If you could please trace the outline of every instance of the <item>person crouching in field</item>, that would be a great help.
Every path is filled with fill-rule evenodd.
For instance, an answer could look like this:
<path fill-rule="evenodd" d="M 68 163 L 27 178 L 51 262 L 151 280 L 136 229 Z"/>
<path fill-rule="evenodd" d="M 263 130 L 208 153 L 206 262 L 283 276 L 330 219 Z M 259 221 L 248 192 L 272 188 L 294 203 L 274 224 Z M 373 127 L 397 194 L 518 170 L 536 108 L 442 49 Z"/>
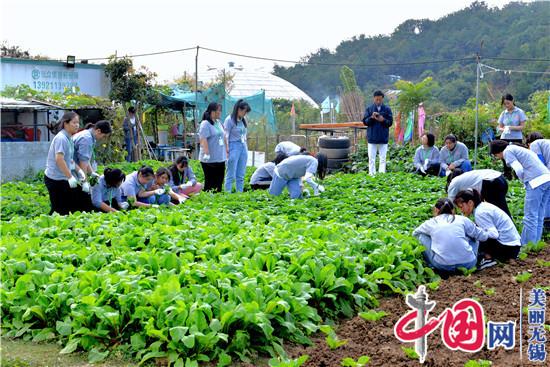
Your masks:
<path fill-rule="evenodd" d="M 474 215 L 474 220 L 477 226 L 489 233 L 497 233 L 497 237 L 492 237 L 480 243 L 479 248 L 479 256 L 481 260 L 478 267 L 481 270 L 496 265 L 496 260 L 503 261 L 517 258 L 521 248 L 520 236 L 512 220 L 507 213 L 493 204 L 482 201 L 481 194 L 476 190 L 471 188 L 457 193 L 455 200 L 456 205 L 462 212 L 466 216 Z"/>
<path fill-rule="evenodd" d="M 437 270 L 445 272 L 454 272 L 460 268 L 472 269 L 476 266 L 478 253 L 479 241 L 486 241 L 491 236 L 496 237 L 497 233 L 490 233 L 478 227 L 469 219 L 463 216 L 459 216 L 455 215 L 454 204 L 447 198 L 441 198 L 436 203 L 433 209 L 433 213 L 434 217 L 426 221 L 413 231 L 413 236 L 417 238 L 425 248 L 424 257 L 429 266 Z"/>
<path fill-rule="evenodd" d="M 414 160 L 415 173 L 419 174 L 423 176 L 430 175 L 438 176 L 440 171 L 440 156 L 438 148 L 435 146 L 435 137 L 432 133 L 427 133 L 421 136 L 422 145 L 418 147 L 415 153 Z"/>
<path fill-rule="evenodd" d="M 297 199 L 302 197 L 302 179 L 312 187 L 316 196 L 325 190 L 323 186 L 314 181 L 315 174 L 322 180 L 326 174 L 327 166 L 327 156 L 319 152 L 315 158 L 307 153 L 292 156 L 285 159 L 275 167 L 272 181 L 269 188 L 269 195 L 279 196 L 287 186 L 291 199 Z"/>
<path fill-rule="evenodd" d="M 92 203 L 97 210 L 105 212 L 115 212 L 120 209 L 127 210 L 129 206 L 128 202 L 122 201 L 122 193 L 120 187 L 125 179 L 125 174 L 119 169 L 106 168 L 103 175 L 98 178 L 98 183 L 91 188 L 91 199 Z"/>
<path fill-rule="evenodd" d="M 274 172 L 276 165 L 283 161 L 288 156 L 280 152 L 274 160 L 269 162 L 265 163 L 256 169 L 250 179 L 250 185 L 253 190 L 264 190 L 269 189 L 273 178 Z"/>
<path fill-rule="evenodd" d="M 198 182 L 194 173 L 192 169 L 189 165 L 188 159 L 184 156 L 179 156 L 169 169 L 171 177 L 170 184 L 175 193 L 184 196 L 188 196 L 198 194 L 202 189 L 202 184 Z"/>

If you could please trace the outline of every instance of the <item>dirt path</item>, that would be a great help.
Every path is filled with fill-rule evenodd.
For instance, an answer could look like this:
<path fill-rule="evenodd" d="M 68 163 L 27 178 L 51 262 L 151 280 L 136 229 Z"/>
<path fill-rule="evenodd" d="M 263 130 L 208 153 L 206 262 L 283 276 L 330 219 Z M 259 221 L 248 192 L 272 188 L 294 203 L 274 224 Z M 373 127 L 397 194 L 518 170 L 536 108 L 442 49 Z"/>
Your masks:
<path fill-rule="evenodd" d="M 539 254 L 532 254 L 525 260 L 512 261 L 508 264 L 502 265 L 468 276 L 455 276 L 441 282 L 437 290 L 428 290 L 429 298 L 438 303 L 430 315 L 439 315 L 446 307 L 450 307 L 462 298 L 469 297 L 478 300 L 484 308 L 487 320 L 502 322 L 516 320 L 519 328 L 519 291 L 523 288 L 523 306 L 527 307 L 530 290 L 534 287 L 546 287 L 547 299 L 550 299 L 550 268 L 548 263 L 543 266 L 542 261 L 550 261 L 550 246 L 546 246 Z M 330 350 L 322 334 L 312 340 L 316 343 L 310 347 L 292 346 L 288 352 L 295 358 L 304 354 L 310 355 L 305 367 L 331 367 L 341 366 L 342 359 L 348 357 L 357 358 L 364 355 L 371 357 L 368 366 L 420 366 L 417 360 L 410 359 L 405 354 L 401 347 L 415 347 L 412 343 L 400 343 L 393 334 L 393 326 L 400 317 L 410 310 L 402 297 L 382 299 L 379 309 L 390 314 L 376 322 L 369 322 L 360 317 L 344 321 L 338 326 L 337 333 L 339 338 L 348 340 L 347 344 L 334 350 Z M 516 332 L 516 348 L 508 352 L 501 347 L 493 351 L 488 350 L 486 344 L 480 352 L 473 354 L 446 349 L 441 340 L 441 334 L 438 329 L 428 337 L 428 355 L 424 366 L 462 367 L 469 360 L 488 360 L 493 362 L 492 366 L 501 367 L 524 366 L 550 366 L 550 358 L 544 363 L 528 363 L 526 341 L 528 337 L 528 325 L 524 316 L 523 331 L 523 365 L 519 358 L 519 339 Z M 515 275 L 528 271 L 533 275 L 529 280 L 520 284 L 515 280 Z M 546 311 L 546 325 L 550 317 L 550 311 Z M 550 339 L 545 349 L 550 352 Z M 549 340 L 550 332 L 546 327 L 546 336 Z"/>

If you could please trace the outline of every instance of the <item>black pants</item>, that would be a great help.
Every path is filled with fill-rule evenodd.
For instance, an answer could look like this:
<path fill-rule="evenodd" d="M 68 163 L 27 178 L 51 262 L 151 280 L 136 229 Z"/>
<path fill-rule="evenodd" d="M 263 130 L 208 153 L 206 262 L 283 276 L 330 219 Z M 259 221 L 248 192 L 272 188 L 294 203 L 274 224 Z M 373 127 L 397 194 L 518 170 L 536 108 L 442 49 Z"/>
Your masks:
<path fill-rule="evenodd" d="M 201 161 L 201 165 L 204 173 L 205 179 L 204 191 L 208 191 L 221 192 L 223 184 L 225 173 L 225 162 L 207 163 Z"/>
<path fill-rule="evenodd" d="M 67 180 L 54 180 L 44 175 L 44 181 L 49 193 L 51 208 L 50 215 L 55 212 L 61 215 L 66 215 L 70 213 L 78 211 L 85 212 L 89 212 L 94 210 L 94 207 L 91 201 L 91 196 L 87 193 L 83 192 L 80 187 L 70 188 L 69 184 Z"/>
<path fill-rule="evenodd" d="M 429 165 L 427 171 L 426 169 L 426 173 L 422 173 L 419 169 L 416 169 L 414 173 L 419 174 L 423 176 L 431 175 L 435 176 L 439 176 L 440 170 L 440 163 L 433 163 Z"/>
<path fill-rule="evenodd" d="M 479 253 L 485 253 L 490 255 L 494 259 L 504 262 L 508 260 L 517 258 L 521 248 L 521 246 L 509 246 L 503 245 L 495 239 L 489 239 L 484 242 L 480 242 L 479 249 Z"/>
<path fill-rule="evenodd" d="M 493 180 L 483 180 L 482 184 L 481 193 L 482 198 L 486 201 L 500 208 L 511 218 L 511 214 L 508 207 L 506 199 L 506 195 L 508 191 L 508 185 L 506 180 L 503 175 Z"/>
<path fill-rule="evenodd" d="M 265 190 L 269 189 L 271 181 L 264 181 L 269 184 L 252 184 L 251 187 L 252 190 Z"/>
<path fill-rule="evenodd" d="M 504 176 L 506 179 L 511 180 L 513 179 L 513 172 L 511 167 L 507 166 L 507 165 L 504 159 L 502 159 L 503 166 L 503 170 Z M 523 140 L 521 139 L 501 139 L 503 140 L 510 143 L 518 144 L 522 145 L 523 144 Z"/>

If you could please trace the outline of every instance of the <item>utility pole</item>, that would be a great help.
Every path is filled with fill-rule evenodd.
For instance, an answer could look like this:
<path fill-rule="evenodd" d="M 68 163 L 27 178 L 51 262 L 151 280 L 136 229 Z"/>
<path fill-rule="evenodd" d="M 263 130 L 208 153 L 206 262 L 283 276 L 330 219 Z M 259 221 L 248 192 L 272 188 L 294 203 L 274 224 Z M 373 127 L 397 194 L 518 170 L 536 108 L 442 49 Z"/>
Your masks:
<path fill-rule="evenodd" d="M 199 147 L 198 124 L 198 118 L 199 113 L 198 108 L 198 66 L 199 50 L 199 46 L 196 47 L 195 70 L 195 102 L 194 117 L 195 139 L 195 157 L 198 158 L 199 151 Z"/>
<path fill-rule="evenodd" d="M 478 134 L 479 102 L 479 92 L 480 70 L 481 66 L 480 62 L 481 56 L 481 52 L 483 45 L 483 39 L 480 44 L 480 49 L 476 56 L 476 94 L 475 117 L 475 137 L 474 160 L 474 170 L 477 166 L 478 154 Z"/>

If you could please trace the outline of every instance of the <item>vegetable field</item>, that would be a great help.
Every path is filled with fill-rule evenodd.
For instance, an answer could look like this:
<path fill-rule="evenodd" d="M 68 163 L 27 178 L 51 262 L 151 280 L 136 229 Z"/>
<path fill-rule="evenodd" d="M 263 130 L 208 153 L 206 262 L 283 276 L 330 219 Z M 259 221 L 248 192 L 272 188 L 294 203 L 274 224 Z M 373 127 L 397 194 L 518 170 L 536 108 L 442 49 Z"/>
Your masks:
<path fill-rule="evenodd" d="M 415 227 L 431 216 L 431 206 L 444 192 L 444 180 L 437 178 L 423 178 L 411 174 L 393 173 L 372 178 L 363 173 L 331 176 L 325 180 L 326 192 L 320 197 L 290 201 L 286 195 L 275 199 L 264 192 L 248 192 L 237 195 L 203 193 L 175 208 L 136 210 L 114 214 L 84 213 L 65 217 L 44 215 L 50 210 L 47 194 L 41 183 L 2 185 L 1 295 L 3 336 L 35 341 L 59 341 L 64 345 L 63 354 L 85 349 L 91 362 L 101 361 L 115 350 L 121 350 L 141 362 L 163 359 L 175 367 L 196 366 L 204 361 L 224 366 L 239 360 L 254 360 L 258 355 L 282 356 L 284 342 L 309 343 L 309 336 L 331 321 L 375 308 L 381 295 L 407 292 L 419 284 L 428 284 L 439 279 L 423 262 L 421 254 L 423 249 L 410 234 Z M 520 219 L 522 190 L 516 183 L 511 186 L 513 218 Z"/>

